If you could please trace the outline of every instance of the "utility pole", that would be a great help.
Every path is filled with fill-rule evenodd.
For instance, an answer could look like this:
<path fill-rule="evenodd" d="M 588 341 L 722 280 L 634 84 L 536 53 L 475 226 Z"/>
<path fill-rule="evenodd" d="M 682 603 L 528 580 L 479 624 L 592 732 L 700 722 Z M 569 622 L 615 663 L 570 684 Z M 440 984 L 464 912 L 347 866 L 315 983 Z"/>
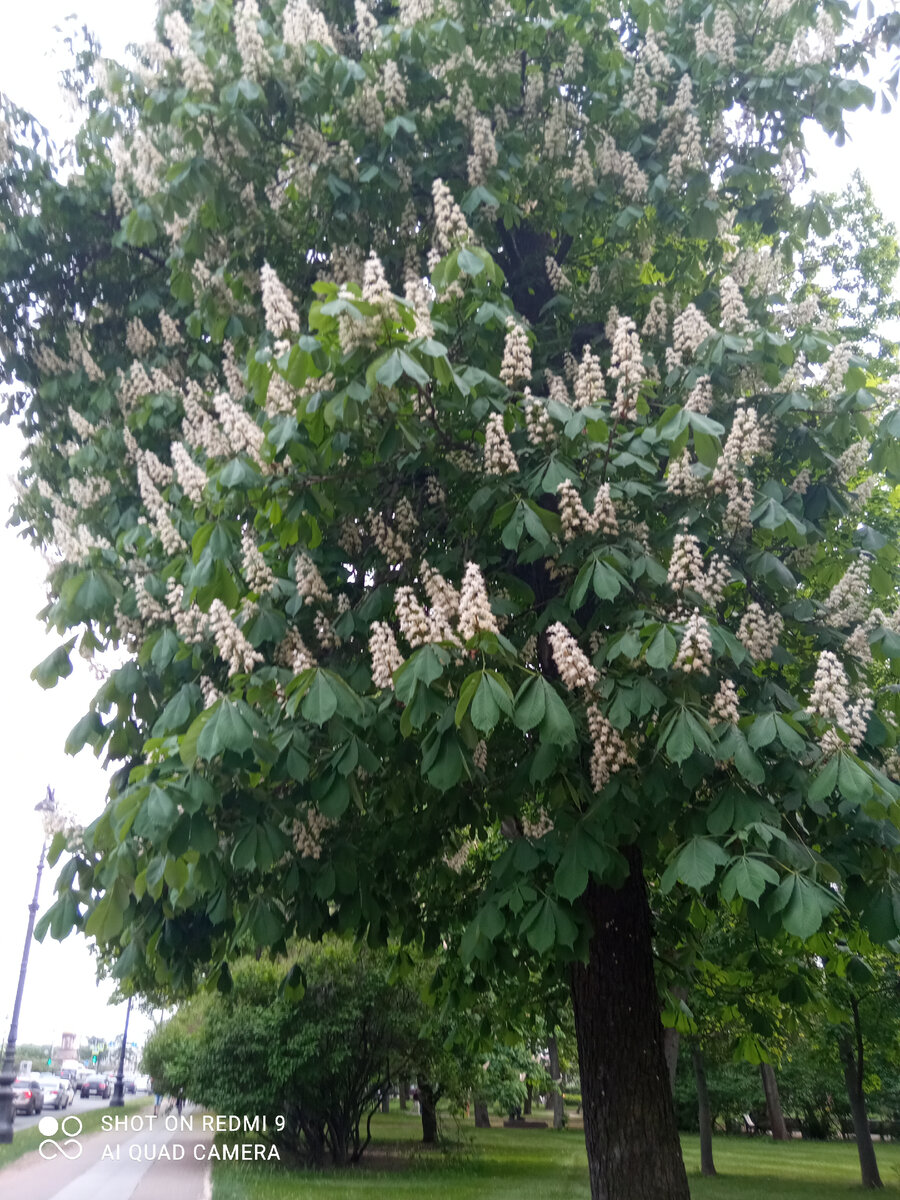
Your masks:
<path fill-rule="evenodd" d="M 0 1144 L 9 1144 L 13 1141 L 14 1101 L 13 1084 L 17 1075 L 14 1063 L 20 1013 L 31 943 L 39 900 L 40 883 L 46 855 L 46 836 L 42 845 L 38 865 L 33 898 L 29 908 L 29 915 L 15 1001 L 0 1076 Z M 35 811 L 49 813 L 54 811 L 56 803 L 53 791 L 48 786 L 46 798 L 35 806 Z"/>

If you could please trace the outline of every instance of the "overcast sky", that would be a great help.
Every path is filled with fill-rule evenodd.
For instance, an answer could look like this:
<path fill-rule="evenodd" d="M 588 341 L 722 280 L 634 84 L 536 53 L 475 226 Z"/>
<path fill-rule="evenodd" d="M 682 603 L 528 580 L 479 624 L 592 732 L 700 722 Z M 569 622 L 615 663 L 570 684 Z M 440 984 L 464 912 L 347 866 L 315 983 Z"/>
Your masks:
<path fill-rule="evenodd" d="M 8 1029 L 42 835 L 40 820 L 32 809 L 52 785 L 60 803 L 88 822 L 102 809 L 106 787 L 104 775 L 88 748 L 74 760 L 62 752 L 66 735 L 86 710 L 97 685 L 80 661 L 74 675 L 47 693 L 29 679 L 32 668 L 60 642 L 59 636 L 46 636 L 35 616 L 46 603 L 42 558 L 0 523 L 0 627 L 7 630 L 4 686 L 0 691 L 0 743 L 4 748 L 0 869 L 0 1042 Z M 76 27 L 85 24 L 98 34 L 105 54 L 120 57 L 127 43 L 150 38 L 155 0 L 31 0 L 27 3 L 4 3 L 0 66 L 0 88 L 56 132 L 64 130 L 67 118 L 55 79 L 64 56 L 62 31 L 74 9 Z M 33 943 L 18 1040 L 58 1042 L 63 1030 L 112 1038 L 124 1023 L 124 1007 L 107 1007 L 110 985 L 94 983 L 93 961 L 82 938 L 56 943 L 48 938 L 43 945 Z M 810 140 L 811 160 L 823 188 L 836 191 L 857 167 L 869 181 L 883 210 L 900 226 L 900 193 L 897 152 L 900 141 L 900 117 L 862 114 L 851 119 L 852 141 L 838 152 L 813 131 Z M 20 446 L 16 431 L 0 426 L 0 514 L 5 518 L 13 497 L 7 478 L 16 471 Z M 52 879 L 46 871 L 41 896 L 44 907 L 50 900 Z M 131 1035 L 142 1039 L 149 1023 L 137 1016 Z"/>

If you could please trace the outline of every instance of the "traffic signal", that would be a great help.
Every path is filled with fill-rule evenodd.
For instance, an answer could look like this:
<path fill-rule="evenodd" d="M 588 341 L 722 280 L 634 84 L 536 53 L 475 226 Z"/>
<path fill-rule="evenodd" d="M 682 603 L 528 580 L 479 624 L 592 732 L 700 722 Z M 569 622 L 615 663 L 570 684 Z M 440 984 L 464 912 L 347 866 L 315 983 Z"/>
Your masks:
<path fill-rule="evenodd" d="M 52 1067 L 52 1057 L 48 1057 L 47 1062 L 47 1064 L 48 1068 Z"/>
<path fill-rule="evenodd" d="M 93 1054 L 92 1057 L 92 1064 L 95 1065 L 97 1064 L 98 1058 L 97 1054 Z"/>

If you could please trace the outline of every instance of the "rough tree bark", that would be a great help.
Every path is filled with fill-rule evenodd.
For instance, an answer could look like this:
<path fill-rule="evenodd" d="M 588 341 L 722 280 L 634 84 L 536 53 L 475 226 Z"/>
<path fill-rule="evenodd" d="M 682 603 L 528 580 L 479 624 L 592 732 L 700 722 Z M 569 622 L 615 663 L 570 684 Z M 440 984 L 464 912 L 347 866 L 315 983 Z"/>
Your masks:
<path fill-rule="evenodd" d="M 702 1048 L 695 1040 L 691 1045 L 691 1055 L 695 1078 L 698 1101 L 698 1112 L 701 1160 L 701 1175 L 706 1176 L 715 1176 L 717 1172 L 714 1164 L 712 1140 L 712 1118 Z"/>
<path fill-rule="evenodd" d="M 417 1088 L 419 1096 L 423 1134 L 422 1141 L 426 1144 L 437 1144 L 437 1127 L 436 1100 L 433 1086 L 429 1081 L 425 1081 L 420 1078 L 417 1082 Z"/>
<path fill-rule="evenodd" d="M 869 1125 L 864 1088 L 865 1061 L 863 1040 L 857 999 L 854 995 L 850 1000 L 853 1017 L 853 1039 L 847 1033 L 840 1038 L 839 1049 L 851 1111 L 860 1165 L 862 1186 L 868 1189 L 879 1189 L 883 1187 L 879 1172 Z"/>
<path fill-rule="evenodd" d="M 689 1189 L 676 1125 L 665 1060 L 652 953 L 652 923 L 639 850 L 625 849 L 631 872 L 620 890 L 590 882 L 582 900 L 593 926 L 588 963 L 573 966 L 571 984 L 580 1064 L 585 1135 L 588 1152 L 592 1200 L 689 1200 Z"/>
<path fill-rule="evenodd" d="M 532 1115 L 533 1105 L 533 1083 L 527 1080 L 526 1085 L 526 1094 L 523 1109 L 523 1115 L 528 1116 Z"/>
<path fill-rule="evenodd" d="M 476 1099 L 474 1103 L 474 1122 L 476 1128 L 490 1128 L 490 1121 L 487 1101 L 483 1099 Z"/>
<path fill-rule="evenodd" d="M 557 1040 L 554 1035 L 548 1039 L 549 1071 L 552 1082 L 552 1088 L 547 1107 L 553 1111 L 553 1129 L 562 1129 L 564 1124 L 564 1100 L 561 1089 L 561 1072 Z"/>
<path fill-rule="evenodd" d="M 780 1099 L 776 1075 L 770 1063 L 760 1063 L 760 1069 L 766 1100 L 768 1114 L 773 1140 L 790 1140 L 790 1136 L 787 1130 Z"/>
<path fill-rule="evenodd" d="M 381 1100 L 381 1112 L 384 1114 L 390 1114 L 390 1094 L 385 1090 Z"/>

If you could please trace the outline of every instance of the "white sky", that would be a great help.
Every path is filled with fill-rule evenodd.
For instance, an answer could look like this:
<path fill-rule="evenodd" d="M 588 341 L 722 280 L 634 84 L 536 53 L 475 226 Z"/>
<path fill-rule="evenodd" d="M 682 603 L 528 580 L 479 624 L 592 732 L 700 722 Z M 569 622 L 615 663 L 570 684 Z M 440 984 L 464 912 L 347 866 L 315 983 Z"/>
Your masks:
<path fill-rule="evenodd" d="M 42 834 L 39 816 L 32 809 L 51 784 L 61 804 L 88 821 L 102 809 L 106 787 L 104 775 L 88 748 L 73 760 L 62 751 L 66 735 L 85 711 L 98 685 L 78 661 L 75 674 L 47 693 L 30 680 L 31 669 L 58 645 L 59 636 L 46 636 L 35 616 L 45 604 L 42 558 L 0 523 L 0 628 L 7 629 L 5 683 L 0 692 L 0 743 L 4 748 L 0 869 L 0 1042 L 8 1030 Z M 127 43 L 147 40 L 152 32 L 155 0 L 31 0 L 27 3 L 5 3 L 0 48 L 0 89 L 54 130 L 62 130 L 66 117 L 55 79 L 63 58 L 61 26 L 75 9 L 75 27 L 85 24 L 99 36 L 104 53 L 120 58 Z M 108 1007 L 109 984 L 95 985 L 92 959 L 82 938 L 71 938 L 60 944 L 49 938 L 42 944 L 33 943 L 19 1029 L 19 1041 L 58 1041 L 63 1030 L 112 1038 L 124 1025 L 124 1006 Z M 837 191 L 858 167 L 869 181 L 883 210 L 900 227 L 900 172 L 896 150 L 900 143 L 900 116 L 862 113 L 851 119 L 852 141 L 839 152 L 814 130 L 809 139 L 811 162 L 823 188 Z M 0 426 L 0 517 L 5 517 L 13 498 L 7 478 L 16 471 L 20 445 L 16 431 Z M 149 1022 L 134 1013 L 129 1038 L 143 1039 Z M 51 877 L 46 870 L 41 892 L 44 907 L 51 899 Z"/>

